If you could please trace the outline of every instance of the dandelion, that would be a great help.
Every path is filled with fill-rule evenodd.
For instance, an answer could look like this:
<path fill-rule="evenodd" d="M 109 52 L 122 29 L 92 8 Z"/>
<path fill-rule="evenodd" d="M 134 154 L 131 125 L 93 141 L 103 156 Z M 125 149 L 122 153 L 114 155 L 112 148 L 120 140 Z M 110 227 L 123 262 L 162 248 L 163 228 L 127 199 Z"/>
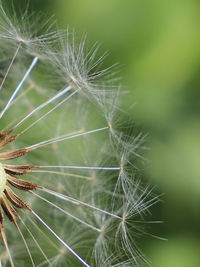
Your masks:
<path fill-rule="evenodd" d="M 0 141 L 0 265 L 7 266 L 30 266 L 139 266 L 140 259 L 145 259 L 136 244 L 136 235 L 144 230 L 137 225 L 136 217 L 143 215 L 149 206 L 156 202 L 157 198 L 151 199 L 149 190 L 143 189 L 137 181 L 131 159 L 138 156 L 138 147 L 144 137 L 140 135 L 133 139 L 129 138 L 115 128 L 114 122 L 118 109 L 119 88 L 116 83 L 114 66 L 101 70 L 100 66 L 105 55 L 95 60 L 98 50 L 98 45 L 87 51 L 86 38 L 81 39 L 80 45 L 76 45 L 75 34 L 68 31 L 64 33 L 50 31 L 50 27 L 45 23 L 46 34 L 36 32 L 38 19 L 29 15 L 26 7 L 19 19 L 13 8 L 9 11 L 0 2 L 0 38 L 1 56 L 0 79 L 0 122 L 1 126 Z"/>

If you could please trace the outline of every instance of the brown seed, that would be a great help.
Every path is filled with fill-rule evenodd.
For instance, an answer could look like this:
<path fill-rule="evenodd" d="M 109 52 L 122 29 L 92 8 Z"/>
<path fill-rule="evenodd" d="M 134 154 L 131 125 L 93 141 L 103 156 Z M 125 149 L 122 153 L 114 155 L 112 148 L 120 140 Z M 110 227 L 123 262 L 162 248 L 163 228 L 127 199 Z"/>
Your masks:
<path fill-rule="evenodd" d="M 7 198 L 5 194 L 4 193 L 1 197 L 1 205 L 5 213 L 9 219 L 10 221 L 15 223 L 16 221 L 16 217 L 18 217 L 18 213 L 17 212 L 9 203 Z"/>
<path fill-rule="evenodd" d="M 11 165 L 3 164 L 3 168 L 4 166 L 5 171 L 7 174 L 16 175 L 21 175 L 26 174 L 26 173 L 31 171 L 33 168 L 37 168 L 32 165 Z"/>
<path fill-rule="evenodd" d="M 9 150 L 1 152 L 0 153 L 0 159 L 3 160 L 8 160 L 20 157 L 26 154 L 28 151 L 27 149 L 23 148 L 24 149 Z"/>
<path fill-rule="evenodd" d="M 24 201 L 12 191 L 12 189 L 7 186 L 6 187 L 6 188 L 4 192 L 7 197 L 14 206 L 18 208 L 31 210 L 28 204 Z"/>
<path fill-rule="evenodd" d="M 13 176 L 9 175 L 7 177 L 8 182 L 13 186 L 21 190 L 28 191 L 33 190 L 38 188 L 42 188 L 36 184 L 25 180 L 19 179 Z"/>

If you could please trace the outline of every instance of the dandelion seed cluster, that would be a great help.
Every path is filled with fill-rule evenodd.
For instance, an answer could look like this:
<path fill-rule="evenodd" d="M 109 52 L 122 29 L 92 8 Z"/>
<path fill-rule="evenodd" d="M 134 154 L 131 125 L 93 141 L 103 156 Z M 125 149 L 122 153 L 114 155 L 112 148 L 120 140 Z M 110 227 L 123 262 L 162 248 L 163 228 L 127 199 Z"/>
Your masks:
<path fill-rule="evenodd" d="M 118 97 L 120 93 L 116 81 L 114 68 L 100 69 L 105 55 L 97 58 L 99 45 L 95 45 L 88 51 L 84 37 L 77 46 L 74 32 L 51 31 L 46 23 L 41 31 L 47 30 L 42 36 L 37 33 L 39 19 L 29 14 L 26 8 L 18 18 L 14 9 L 8 10 L 1 1 L 0 6 L 0 126 L 0 236 L 0 266 L 49 266 L 89 266 L 104 267 L 137 266 L 144 257 L 136 244 L 136 238 L 143 232 L 138 217 L 142 220 L 142 216 L 157 198 L 151 198 L 149 188 L 142 188 L 130 160 L 138 156 L 138 149 L 142 139 L 141 134 L 134 138 L 128 137 L 115 127 L 115 120 L 118 113 Z"/>

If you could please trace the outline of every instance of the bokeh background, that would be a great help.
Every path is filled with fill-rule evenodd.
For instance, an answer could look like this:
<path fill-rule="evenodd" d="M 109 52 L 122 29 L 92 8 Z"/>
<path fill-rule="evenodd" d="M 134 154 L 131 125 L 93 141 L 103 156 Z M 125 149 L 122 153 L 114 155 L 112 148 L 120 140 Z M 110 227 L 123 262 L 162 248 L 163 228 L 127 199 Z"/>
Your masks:
<path fill-rule="evenodd" d="M 129 92 L 124 96 L 123 107 L 127 114 L 122 119 L 128 122 L 130 118 L 145 133 L 149 133 L 145 143 L 148 148 L 143 154 L 145 160 L 140 163 L 141 177 L 146 182 L 155 188 L 155 192 L 161 195 L 161 202 L 151 209 L 152 215 L 148 220 L 164 221 L 160 224 L 148 224 L 148 232 L 167 239 L 167 241 L 159 240 L 152 237 L 145 238 L 140 245 L 148 259 L 152 262 L 152 267 L 200 267 L 200 87 L 200 15 L 200 5 L 198 0 L 123 0 L 42 0 L 30 1 L 31 9 L 40 10 L 48 15 L 54 14 L 60 28 L 65 28 L 69 26 L 76 29 L 77 36 L 86 33 L 90 44 L 100 40 L 102 51 L 110 50 L 110 55 L 105 61 L 105 67 L 116 62 L 120 62 L 121 68 L 120 74 L 124 87 L 124 91 Z M 17 2 L 23 4 L 23 0 Z"/>

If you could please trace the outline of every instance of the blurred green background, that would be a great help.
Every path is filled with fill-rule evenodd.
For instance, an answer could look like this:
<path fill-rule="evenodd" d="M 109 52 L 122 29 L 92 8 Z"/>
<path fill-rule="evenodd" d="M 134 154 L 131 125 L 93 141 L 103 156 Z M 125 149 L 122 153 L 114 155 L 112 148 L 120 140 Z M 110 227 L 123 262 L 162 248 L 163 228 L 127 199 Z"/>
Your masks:
<path fill-rule="evenodd" d="M 65 28 L 69 26 L 76 29 L 77 34 L 87 33 L 90 44 L 99 40 L 102 44 L 102 51 L 108 50 L 111 52 L 105 63 L 105 67 L 118 61 L 121 65 L 121 76 L 125 91 L 130 91 L 124 98 L 123 106 L 127 113 L 144 133 L 149 133 L 146 144 L 149 149 L 144 153 L 145 161 L 140 167 L 143 179 L 154 187 L 157 194 L 163 194 L 160 203 L 153 207 L 151 219 L 164 221 L 163 223 L 149 226 L 149 232 L 168 239 L 168 241 L 162 241 L 151 238 L 145 239 L 140 245 L 148 259 L 152 262 L 152 267 L 200 267 L 200 87 L 200 67 L 200 5 L 198 0 L 124 0 L 69 0 L 41 0 L 30 1 L 33 8 L 40 9 L 48 14 L 54 14 L 60 28 Z"/>

